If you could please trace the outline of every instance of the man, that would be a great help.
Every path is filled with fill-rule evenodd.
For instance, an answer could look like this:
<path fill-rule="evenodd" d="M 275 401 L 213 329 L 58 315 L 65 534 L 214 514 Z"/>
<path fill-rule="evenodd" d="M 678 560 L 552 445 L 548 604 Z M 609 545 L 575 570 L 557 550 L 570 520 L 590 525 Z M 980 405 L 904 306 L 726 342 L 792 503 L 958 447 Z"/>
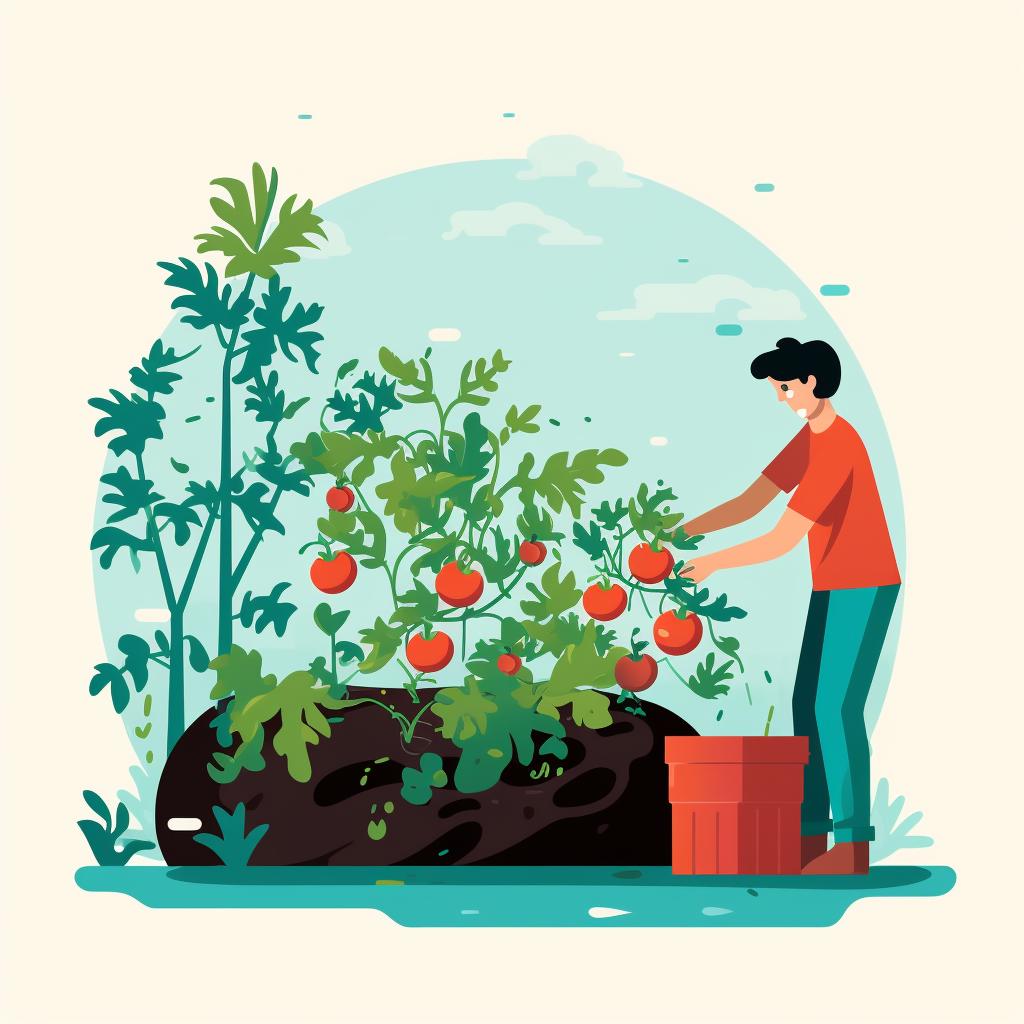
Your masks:
<path fill-rule="evenodd" d="M 842 372 L 838 355 L 825 341 L 782 338 L 774 350 L 759 355 L 750 365 L 753 377 L 768 380 L 781 401 L 807 423 L 743 494 L 684 524 L 690 535 L 704 535 L 748 520 L 766 507 L 780 491 L 795 491 L 777 525 L 770 532 L 748 542 L 691 559 L 678 574 L 700 584 L 714 572 L 767 561 L 785 554 L 807 535 L 811 565 L 812 592 L 793 693 L 794 733 L 809 736 L 810 760 L 805 770 L 805 790 L 801 824 L 804 874 L 860 874 L 868 871 L 871 828 L 869 750 L 864 718 L 865 702 L 892 614 L 901 580 L 869 457 L 856 430 L 836 413 L 830 400 L 838 389 Z M 827 833 L 832 831 L 835 843 L 827 852 Z"/>

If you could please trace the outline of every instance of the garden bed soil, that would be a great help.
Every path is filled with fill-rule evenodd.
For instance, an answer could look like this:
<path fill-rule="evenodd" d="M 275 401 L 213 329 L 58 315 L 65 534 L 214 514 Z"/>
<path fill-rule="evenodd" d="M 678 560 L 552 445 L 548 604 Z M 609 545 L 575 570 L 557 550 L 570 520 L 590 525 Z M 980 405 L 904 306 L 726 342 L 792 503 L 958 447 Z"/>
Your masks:
<path fill-rule="evenodd" d="M 561 712 L 568 754 L 563 761 L 537 755 L 530 766 L 521 766 L 514 758 L 495 787 L 480 793 L 460 794 L 452 782 L 460 750 L 434 730 L 428 712 L 410 743 L 404 741 L 397 723 L 382 708 L 367 704 L 347 709 L 330 736 L 309 749 L 313 776 L 307 784 L 294 781 L 272 746 L 274 727 L 270 723 L 264 745 L 265 768 L 259 772 L 242 771 L 236 780 L 223 785 L 211 779 L 206 766 L 218 747 L 210 709 L 189 727 L 170 755 L 156 796 L 157 837 L 168 865 L 217 865 L 213 851 L 193 840 L 197 831 L 217 832 L 210 808 L 246 805 L 246 831 L 264 822 L 271 826 L 252 856 L 251 865 L 563 865 L 670 864 L 671 855 L 671 815 L 664 752 L 664 737 L 697 735 L 682 718 L 655 703 L 643 702 L 644 718 L 611 703 L 612 724 L 598 731 L 575 725 L 567 707 Z M 424 805 L 412 805 L 400 796 L 403 768 L 418 769 L 422 753 L 440 755 L 448 782 Z M 410 718 L 419 710 L 406 690 L 350 687 L 349 696 L 382 699 Z M 193 818 L 203 822 L 200 830 L 174 832 L 167 823 L 174 818 Z M 430 690 L 423 690 L 421 700 L 430 700 Z"/>

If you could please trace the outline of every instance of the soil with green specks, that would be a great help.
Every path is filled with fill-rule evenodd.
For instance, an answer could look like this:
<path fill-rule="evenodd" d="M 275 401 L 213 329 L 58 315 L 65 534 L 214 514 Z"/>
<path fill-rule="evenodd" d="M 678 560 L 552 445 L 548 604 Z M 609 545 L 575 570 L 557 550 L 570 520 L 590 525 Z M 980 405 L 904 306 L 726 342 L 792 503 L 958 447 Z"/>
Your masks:
<path fill-rule="evenodd" d="M 159 786 L 156 807 L 158 841 L 169 865 L 210 865 L 219 863 L 210 849 L 193 841 L 194 832 L 170 830 L 168 821 L 175 818 L 199 818 L 202 831 L 217 832 L 210 809 L 216 804 L 230 809 L 245 802 L 247 830 L 264 822 L 271 827 L 254 851 L 252 865 L 569 865 L 670 864 L 670 809 L 663 752 L 665 736 L 696 734 L 682 718 L 654 703 L 644 700 L 645 717 L 636 716 L 612 703 L 613 724 L 596 731 L 574 724 L 567 708 L 562 710 L 567 756 L 561 761 L 539 755 L 525 768 L 514 758 L 495 787 L 481 793 L 460 793 L 451 782 L 460 751 L 434 729 L 429 713 L 421 721 L 412 742 L 405 743 L 396 722 L 381 708 L 367 704 L 344 710 L 344 721 L 332 725 L 332 736 L 309 748 L 313 776 L 307 784 L 293 781 L 272 746 L 274 727 L 270 724 L 264 745 L 265 768 L 259 772 L 244 771 L 231 783 L 219 784 L 206 772 L 212 753 L 217 750 L 212 708 L 191 725 L 170 755 Z M 412 805 L 401 796 L 403 767 L 418 769 L 422 753 L 437 753 L 448 781 L 432 791 L 429 804 Z M 418 709 L 406 690 L 387 690 L 386 701 L 411 718 Z M 382 698 L 380 689 L 350 687 L 349 696 Z M 430 691 L 421 691 L 421 700 L 430 700 Z"/>

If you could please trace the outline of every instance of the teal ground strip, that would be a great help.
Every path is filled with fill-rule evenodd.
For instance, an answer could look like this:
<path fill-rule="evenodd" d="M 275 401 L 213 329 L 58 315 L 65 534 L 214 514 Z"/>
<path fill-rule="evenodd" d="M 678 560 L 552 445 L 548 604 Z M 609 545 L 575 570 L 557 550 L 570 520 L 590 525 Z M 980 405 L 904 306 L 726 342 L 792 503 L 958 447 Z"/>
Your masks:
<path fill-rule="evenodd" d="M 74 875 L 78 886 L 87 891 L 125 894 L 151 908 L 320 908 L 380 910 L 401 926 L 416 927 L 825 927 L 837 923 L 852 903 L 867 898 L 942 896 L 955 886 L 955 871 L 945 866 L 884 866 L 873 868 L 868 876 L 834 877 L 770 876 L 673 876 L 668 867 L 429 867 L 189 868 L 139 867 L 83 867 Z"/>

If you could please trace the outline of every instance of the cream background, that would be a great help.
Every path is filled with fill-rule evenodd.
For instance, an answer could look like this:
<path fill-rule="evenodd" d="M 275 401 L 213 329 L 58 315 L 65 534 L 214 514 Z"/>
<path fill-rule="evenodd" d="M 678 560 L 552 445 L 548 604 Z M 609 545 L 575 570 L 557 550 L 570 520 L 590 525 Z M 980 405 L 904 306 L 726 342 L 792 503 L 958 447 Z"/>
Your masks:
<path fill-rule="evenodd" d="M 1021 669 L 1010 657 L 1020 638 L 1019 449 L 1021 166 L 1020 153 L 1020 3 L 378 3 L 26 3 L 4 3 L 5 207 L 3 298 L 3 743 L 4 1019 L 20 1021 L 339 1020 L 991 1020 L 1018 1014 Z M 87 668 L 101 657 L 87 547 L 102 452 L 85 399 L 119 380 L 168 319 L 155 259 L 189 251 L 215 174 L 243 174 L 252 159 L 276 162 L 286 183 L 319 200 L 406 168 L 471 158 L 522 156 L 531 140 L 556 132 L 573 132 L 621 152 L 628 168 L 686 191 L 746 226 L 810 282 L 849 281 L 850 298 L 827 300 L 869 374 L 888 424 L 904 486 L 909 543 L 908 592 L 893 685 L 875 737 L 875 767 L 926 812 L 924 828 L 938 839 L 923 860 L 955 865 L 961 881 L 943 900 L 860 902 L 830 931 L 405 931 L 372 912 L 151 912 L 121 897 L 83 894 L 71 878 L 87 854 L 75 827 L 83 784 L 110 794 L 126 782 L 130 748 L 107 702 L 87 697 Z M 463 986 L 436 992 L 431 960 L 460 964 Z M 753 180 L 776 181 L 772 197 L 754 195 Z"/>

